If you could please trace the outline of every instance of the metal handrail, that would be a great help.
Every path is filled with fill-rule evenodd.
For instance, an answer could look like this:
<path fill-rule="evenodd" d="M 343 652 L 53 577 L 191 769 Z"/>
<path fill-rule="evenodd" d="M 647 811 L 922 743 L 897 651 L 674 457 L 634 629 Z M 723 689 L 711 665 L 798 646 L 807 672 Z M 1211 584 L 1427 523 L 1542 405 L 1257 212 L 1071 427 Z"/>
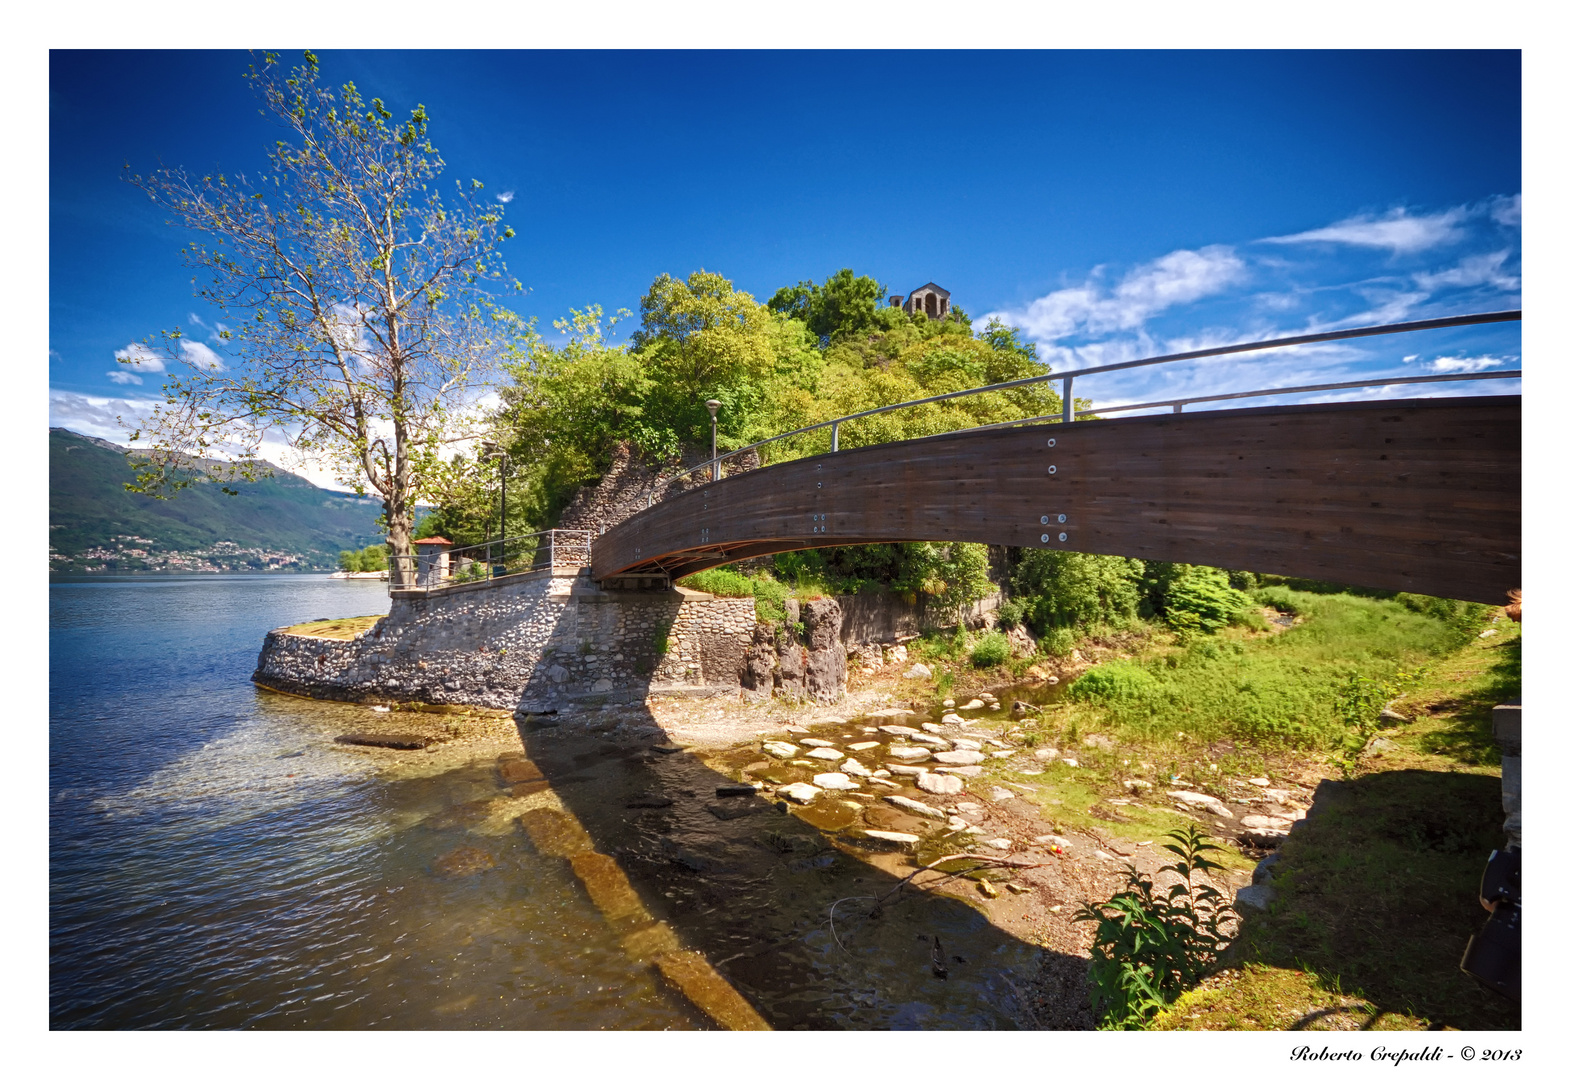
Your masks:
<path fill-rule="evenodd" d="M 504 575 L 559 567 L 590 565 L 593 534 L 592 530 L 555 529 L 500 538 L 439 553 L 387 556 L 390 591 L 431 590 L 493 579 Z M 407 575 L 400 578 L 399 567 L 407 568 Z M 445 556 L 445 563 L 437 562 L 438 556 Z"/>
<path fill-rule="evenodd" d="M 1297 388 L 1285 388 L 1081 410 L 1073 409 L 1072 386 L 1074 378 L 1152 365 L 1301 345 L 1442 328 L 1520 321 L 1523 313 L 1518 309 L 1320 332 L 1181 352 L 1002 382 L 874 408 L 801 427 L 719 455 L 657 483 L 647 496 L 646 507 L 653 505 L 655 495 L 677 481 L 708 468 L 718 475 L 720 462 L 777 441 L 823 429 L 831 428 L 831 453 L 839 452 L 839 424 L 878 414 L 974 395 L 1063 380 L 1061 422 L 1070 422 L 1075 416 L 1170 406 L 1181 412 L 1182 405 L 1252 396 L 1371 386 L 1493 378 L 1520 377 L 1520 371 L 1409 377 Z M 974 430 L 1048 420 L 1052 415 L 963 429 Z"/>

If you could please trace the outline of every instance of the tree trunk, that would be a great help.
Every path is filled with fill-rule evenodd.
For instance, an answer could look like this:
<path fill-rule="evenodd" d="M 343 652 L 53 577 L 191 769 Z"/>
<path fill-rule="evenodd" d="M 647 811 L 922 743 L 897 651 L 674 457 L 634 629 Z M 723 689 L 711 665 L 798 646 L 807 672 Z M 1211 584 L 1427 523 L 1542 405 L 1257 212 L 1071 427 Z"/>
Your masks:
<path fill-rule="evenodd" d="M 388 525 L 388 546 L 391 559 L 390 584 L 393 589 L 413 587 L 415 580 L 415 561 L 412 555 L 412 523 L 407 501 L 399 494 L 384 500 L 384 511 Z"/>

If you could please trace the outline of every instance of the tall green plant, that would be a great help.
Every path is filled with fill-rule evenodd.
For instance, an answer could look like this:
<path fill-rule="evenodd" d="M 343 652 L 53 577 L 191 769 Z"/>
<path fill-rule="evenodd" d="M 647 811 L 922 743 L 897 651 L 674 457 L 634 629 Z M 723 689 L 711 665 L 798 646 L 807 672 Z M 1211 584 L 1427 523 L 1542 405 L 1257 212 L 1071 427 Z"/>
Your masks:
<path fill-rule="evenodd" d="M 1162 847 L 1179 858 L 1158 871 L 1176 873 L 1181 880 L 1159 892 L 1153 880 L 1129 865 L 1125 889 L 1101 904 L 1084 904 L 1073 918 L 1097 924 L 1090 973 L 1092 1003 L 1101 1015 L 1101 1030 L 1125 1030 L 1143 1028 L 1158 1011 L 1198 982 L 1231 937 L 1224 926 L 1234 909 L 1218 889 L 1194 880 L 1195 871 L 1224 869 L 1205 854 L 1222 849 L 1192 824 L 1166 834 L 1170 841 Z"/>

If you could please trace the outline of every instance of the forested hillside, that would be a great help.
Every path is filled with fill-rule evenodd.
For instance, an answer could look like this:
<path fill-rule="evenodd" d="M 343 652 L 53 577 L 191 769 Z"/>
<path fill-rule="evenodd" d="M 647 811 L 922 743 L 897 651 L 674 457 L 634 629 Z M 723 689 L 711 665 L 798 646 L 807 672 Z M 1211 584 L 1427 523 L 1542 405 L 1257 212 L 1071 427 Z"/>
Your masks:
<path fill-rule="evenodd" d="M 197 484 L 164 501 L 124 490 L 133 473 L 121 449 L 61 428 L 50 429 L 50 569 L 54 571 L 95 570 L 335 569 L 339 551 L 379 540 L 377 502 L 322 489 L 284 471 L 227 495 L 217 485 Z"/>

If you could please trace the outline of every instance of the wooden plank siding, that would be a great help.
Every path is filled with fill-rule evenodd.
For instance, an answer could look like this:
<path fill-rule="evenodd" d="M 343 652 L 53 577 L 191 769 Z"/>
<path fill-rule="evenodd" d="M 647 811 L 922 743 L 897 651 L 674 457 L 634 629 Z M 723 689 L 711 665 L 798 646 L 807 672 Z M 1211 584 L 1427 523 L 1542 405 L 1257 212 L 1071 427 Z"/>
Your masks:
<path fill-rule="evenodd" d="M 667 499 L 621 523 L 593 542 L 593 575 L 598 581 L 619 574 L 665 570 L 676 576 L 747 557 L 802 548 L 906 540 L 969 541 L 1195 563 L 1494 603 L 1520 584 L 1520 396 L 1494 396 L 1225 410 L 974 431 L 841 451 L 740 474 Z"/>

